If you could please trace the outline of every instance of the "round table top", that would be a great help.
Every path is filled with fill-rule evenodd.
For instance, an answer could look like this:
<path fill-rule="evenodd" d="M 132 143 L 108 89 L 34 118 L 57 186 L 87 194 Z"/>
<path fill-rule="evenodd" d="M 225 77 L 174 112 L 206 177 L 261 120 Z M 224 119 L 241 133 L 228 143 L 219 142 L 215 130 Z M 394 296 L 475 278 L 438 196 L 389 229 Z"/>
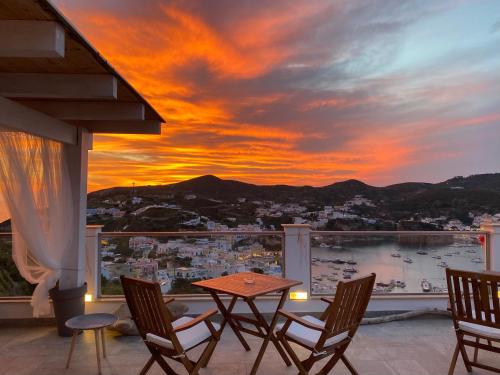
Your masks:
<path fill-rule="evenodd" d="M 66 321 L 65 325 L 71 329 L 86 330 L 103 328 L 111 325 L 115 323 L 118 319 L 115 315 L 107 313 L 94 313 L 92 314 L 85 314 L 74 317 Z"/>

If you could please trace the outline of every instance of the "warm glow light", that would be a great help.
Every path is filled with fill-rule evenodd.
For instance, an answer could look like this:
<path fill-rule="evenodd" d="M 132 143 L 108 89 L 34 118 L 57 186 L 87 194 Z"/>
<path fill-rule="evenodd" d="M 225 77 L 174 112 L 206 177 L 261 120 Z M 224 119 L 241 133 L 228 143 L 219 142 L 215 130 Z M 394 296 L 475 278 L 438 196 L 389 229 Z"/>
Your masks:
<path fill-rule="evenodd" d="M 497 292 L 497 296 L 500 300 L 500 291 Z"/>
<path fill-rule="evenodd" d="M 293 300 L 307 300 L 308 298 L 308 294 L 307 292 L 295 291 L 294 292 L 290 292 L 290 299 Z"/>
<path fill-rule="evenodd" d="M 85 302 L 91 302 L 93 301 L 93 297 L 92 294 L 85 294 Z"/>

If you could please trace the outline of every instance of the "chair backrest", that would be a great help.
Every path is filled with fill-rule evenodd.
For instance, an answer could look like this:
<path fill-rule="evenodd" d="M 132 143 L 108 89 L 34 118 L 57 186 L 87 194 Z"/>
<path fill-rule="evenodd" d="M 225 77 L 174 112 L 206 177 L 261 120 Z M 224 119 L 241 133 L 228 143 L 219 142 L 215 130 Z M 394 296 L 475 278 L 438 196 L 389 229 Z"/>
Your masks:
<path fill-rule="evenodd" d="M 376 276 L 373 272 L 372 274 L 345 282 L 339 282 L 337 286 L 336 293 L 333 301 L 323 315 L 322 318 L 325 322 L 325 327 L 331 337 L 332 336 L 348 331 L 352 338 L 362 320 L 371 296 L 375 281 Z M 323 345 L 327 338 L 325 333 L 318 343 Z"/>
<path fill-rule="evenodd" d="M 482 273 L 451 269 L 446 268 L 446 274 L 450 304 L 450 306 L 456 329 L 458 326 L 458 321 L 463 321 L 487 326 L 496 328 L 500 328 L 500 305 L 499 301 L 498 288 L 500 284 L 500 275 L 489 273 Z"/>
<path fill-rule="evenodd" d="M 165 305 L 159 284 L 157 283 L 156 283 L 123 276 L 120 277 L 126 300 L 132 317 L 142 338 L 145 339 L 147 332 L 169 339 L 173 336 L 172 317 L 170 313 Z"/>

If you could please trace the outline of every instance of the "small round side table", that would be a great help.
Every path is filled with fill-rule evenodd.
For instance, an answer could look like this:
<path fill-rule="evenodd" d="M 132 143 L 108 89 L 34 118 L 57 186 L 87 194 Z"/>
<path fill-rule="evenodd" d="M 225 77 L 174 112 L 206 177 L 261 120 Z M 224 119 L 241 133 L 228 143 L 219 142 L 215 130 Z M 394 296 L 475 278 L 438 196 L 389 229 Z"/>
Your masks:
<path fill-rule="evenodd" d="M 102 347 L 103 357 L 106 358 L 106 352 L 104 328 L 109 326 L 115 323 L 117 319 L 116 315 L 105 313 L 96 313 L 92 314 L 85 314 L 74 317 L 66 321 L 65 325 L 73 331 L 72 339 L 69 354 L 67 359 L 66 370 L 69 366 L 79 331 L 84 330 L 94 330 L 98 369 L 98 374 L 102 374 L 101 373 L 100 344 L 102 340 Z"/>

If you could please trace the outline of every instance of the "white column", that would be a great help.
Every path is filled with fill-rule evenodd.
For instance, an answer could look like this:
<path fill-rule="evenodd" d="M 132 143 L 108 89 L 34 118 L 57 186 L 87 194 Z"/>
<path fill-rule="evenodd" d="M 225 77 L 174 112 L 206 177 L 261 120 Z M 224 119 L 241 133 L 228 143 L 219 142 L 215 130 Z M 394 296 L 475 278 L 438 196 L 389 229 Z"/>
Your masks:
<path fill-rule="evenodd" d="M 85 249 L 87 190 L 88 158 L 88 151 L 92 143 L 92 135 L 84 129 L 79 128 L 77 145 L 64 144 L 68 162 L 73 203 L 73 212 L 75 223 L 75 231 L 72 244 L 68 250 L 63 260 L 63 268 L 59 282 L 59 286 L 61 290 L 80 287 L 85 281 Z"/>
<path fill-rule="evenodd" d="M 487 244 L 489 245 L 490 257 L 490 266 L 492 271 L 500 272 L 500 223 L 492 223 L 488 222 L 481 225 L 481 229 L 490 233 L 487 239 Z"/>
<path fill-rule="evenodd" d="M 284 258 L 285 278 L 302 281 L 302 285 L 293 288 L 293 291 L 307 292 L 310 297 L 311 264 L 310 243 L 310 237 L 311 227 L 307 224 L 283 224 L 285 235 Z"/>
<path fill-rule="evenodd" d="M 103 225 L 86 225 L 86 272 L 87 290 L 87 294 L 91 294 L 94 300 L 98 297 L 99 291 L 98 289 L 100 276 L 99 267 L 99 235 L 101 232 Z"/>

